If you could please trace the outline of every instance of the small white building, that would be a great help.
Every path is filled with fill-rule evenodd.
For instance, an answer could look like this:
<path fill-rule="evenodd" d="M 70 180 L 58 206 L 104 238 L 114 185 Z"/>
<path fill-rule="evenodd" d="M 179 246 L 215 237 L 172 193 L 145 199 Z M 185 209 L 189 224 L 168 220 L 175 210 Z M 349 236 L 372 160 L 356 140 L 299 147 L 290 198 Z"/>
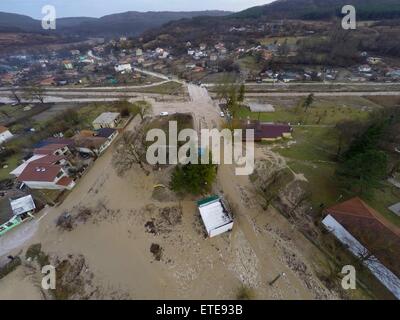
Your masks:
<path fill-rule="evenodd" d="M 10 140 L 13 136 L 13 135 L 9 130 L 9 129 L 3 126 L 0 126 L 0 145 L 8 140 Z"/>
<path fill-rule="evenodd" d="M 210 238 L 221 234 L 228 231 L 232 230 L 233 226 L 233 220 L 231 215 L 222 201 L 218 196 L 214 196 L 201 200 L 197 202 L 198 207 L 201 217 L 206 229 L 207 233 Z"/>
<path fill-rule="evenodd" d="M 121 119 L 120 113 L 112 112 L 106 112 L 104 113 L 103 113 L 94 120 L 92 124 L 94 129 L 99 130 L 97 129 L 108 128 L 114 128 L 117 126 Z"/>
<path fill-rule="evenodd" d="M 36 208 L 34 201 L 31 195 L 26 195 L 28 196 L 23 197 L 13 200 L 10 199 L 10 205 L 14 216 L 23 215 L 27 215 L 32 216 Z"/>
<path fill-rule="evenodd" d="M 132 72 L 132 68 L 131 64 L 119 64 L 121 65 L 116 65 L 114 68 L 116 72 L 126 73 L 130 73 Z"/>

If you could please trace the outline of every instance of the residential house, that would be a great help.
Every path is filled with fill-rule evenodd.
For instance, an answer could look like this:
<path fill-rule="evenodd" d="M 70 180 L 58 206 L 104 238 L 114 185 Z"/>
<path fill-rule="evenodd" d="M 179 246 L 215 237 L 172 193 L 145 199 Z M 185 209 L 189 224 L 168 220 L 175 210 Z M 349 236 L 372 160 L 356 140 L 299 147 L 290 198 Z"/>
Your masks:
<path fill-rule="evenodd" d="M 278 141 L 284 138 L 288 139 L 292 138 L 292 134 L 293 128 L 289 124 L 269 123 L 262 123 L 258 121 L 252 121 L 248 120 L 245 125 L 245 129 L 254 129 L 254 138 L 253 138 L 255 142 L 265 141 L 269 142 Z M 251 139 L 251 137 L 247 137 L 244 133 L 243 138 L 244 141 Z"/>
<path fill-rule="evenodd" d="M 130 73 L 132 72 L 132 68 L 131 64 L 127 63 L 129 64 L 120 64 L 115 66 L 114 68 L 116 72 L 119 72 L 123 74 L 126 73 Z"/>
<path fill-rule="evenodd" d="M 76 185 L 73 179 L 69 177 L 68 173 L 62 166 L 50 164 L 46 162 L 42 162 L 39 158 L 39 160 L 28 163 L 28 164 L 18 178 L 19 181 L 22 182 L 32 189 L 57 189 L 62 190 L 66 189 L 70 190 Z"/>
<path fill-rule="evenodd" d="M 50 76 L 48 77 L 47 77 L 39 81 L 39 84 L 42 86 L 52 86 L 56 84 L 56 81 L 54 76 Z"/>
<path fill-rule="evenodd" d="M 4 234 L 19 225 L 23 222 L 33 217 L 33 215 L 36 210 L 36 206 L 34 201 L 31 195 L 27 195 L 19 198 L 14 199 L 10 199 L 9 202 L 11 209 L 12 214 L 11 218 L 3 223 L 0 220 L 0 236 Z"/>
<path fill-rule="evenodd" d="M 358 71 L 364 73 L 368 73 L 372 71 L 372 68 L 368 65 L 363 65 L 358 67 Z"/>
<path fill-rule="evenodd" d="M 400 229 L 386 220 L 383 216 L 365 203 L 360 198 L 356 197 L 328 208 L 323 212 L 327 215 L 322 222 L 326 229 L 334 235 L 340 242 L 344 244 L 351 253 L 358 258 L 393 295 L 400 299 L 400 267 L 398 262 L 400 258 Z"/>
<path fill-rule="evenodd" d="M 143 50 L 139 48 L 137 49 L 136 50 L 136 56 L 139 57 L 143 55 Z"/>
<path fill-rule="evenodd" d="M 67 158 L 70 153 L 70 151 L 67 144 L 48 144 L 34 150 L 34 155 L 28 159 L 10 173 L 12 175 L 32 189 L 72 189 L 76 183 L 69 177 L 68 170 L 71 166 L 71 164 Z"/>
<path fill-rule="evenodd" d="M 50 143 L 43 146 L 34 149 L 34 154 L 37 155 L 46 155 L 65 156 L 71 154 L 71 152 L 67 144 L 63 143 Z"/>
<path fill-rule="evenodd" d="M 121 117 L 120 113 L 112 112 L 107 112 L 103 113 L 94 120 L 92 124 L 94 129 L 109 128 L 114 128 L 117 126 L 121 119 Z"/>
<path fill-rule="evenodd" d="M 222 199 L 217 196 L 213 196 L 197 201 L 197 205 L 208 236 L 209 238 L 216 236 L 233 229 L 233 220 L 232 216 L 228 210 Z"/>
<path fill-rule="evenodd" d="M 64 68 L 67 70 L 71 70 L 73 69 L 73 65 L 71 61 L 67 60 L 64 60 L 63 63 Z"/>
<path fill-rule="evenodd" d="M 13 137 L 13 135 L 9 130 L 9 129 L 3 126 L 0 126 L 0 145 L 9 140 Z"/>
<path fill-rule="evenodd" d="M 118 135 L 118 130 L 110 128 L 102 128 L 96 131 L 83 130 L 72 138 L 75 140 L 76 149 L 80 152 L 88 154 L 92 156 L 98 156 L 102 154 L 110 145 Z"/>

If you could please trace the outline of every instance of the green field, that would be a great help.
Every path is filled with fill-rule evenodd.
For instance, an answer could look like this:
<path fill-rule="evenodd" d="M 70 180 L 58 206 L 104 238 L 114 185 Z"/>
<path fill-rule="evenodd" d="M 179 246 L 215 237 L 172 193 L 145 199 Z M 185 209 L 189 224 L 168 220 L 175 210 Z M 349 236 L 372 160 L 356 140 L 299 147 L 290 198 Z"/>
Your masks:
<path fill-rule="evenodd" d="M 333 108 L 323 104 L 319 104 L 308 109 L 306 113 L 305 109 L 297 108 L 275 107 L 275 112 L 251 112 L 251 110 L 245 107 L 240 108 L 238 115 L 241 119 L 258 119 L 265 122 L 286 122 L 294 124 L 298 123 L 312 125 L 334 125 L 342 120 L 353 119 L 366 120 L 370 112 L 350 107 L 337 107 Z"/>
<path fill-rule="evenodd" d="M 285 148 L 276 148 L 275 151 L 279 153 L 287 159 L 288 164 L 293 171 L 304 174 L 308 181 L 312 194 L 312 202 L 314 207 L 319 207 L 322 203 L 326 207 L 335 204 L 341 198 L 346 199 L 352 196 L 345 190 L 341 189 L 335 174 L 337 166 L 335 159 L 336 152 L 338 147 L 337 142 L 337 135 L 334 127 L 294 127 L 293 139 L 297 142 Z M 388 210 L 389 206 L 400 201 L 400 191 L 396 189 L 388 184 L 384 183 L 380 189 L 373 190 L 373 196 L 369 199 L 364 199 L 368 204 L 379 212 L 387 219 L 396 225 L 400 227 L 400 218 Z"/>
<path fill-rule="evenodd" d="M 6 179 L 11 177 L 9 173 L 15 169 L 20 164 L 21 160 L 21 154 L 14 154 L 6 160 L 1 164 L 0 173 L 0 180 Z M 8 167 L 7 168 L 3 168 L 4 165 L 8 165 Z"/>

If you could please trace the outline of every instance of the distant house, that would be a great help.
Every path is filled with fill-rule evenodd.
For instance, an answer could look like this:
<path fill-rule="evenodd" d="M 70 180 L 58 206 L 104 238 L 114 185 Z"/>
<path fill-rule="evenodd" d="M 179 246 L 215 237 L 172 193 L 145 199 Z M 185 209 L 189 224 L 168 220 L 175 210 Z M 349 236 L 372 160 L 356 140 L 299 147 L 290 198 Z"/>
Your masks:
<path fill-rule="evenodd" d="M 114 68 L 116 72 L 125 73 L 130 73 L 132 72 L 132 68 L 131 64 L 127 63 L 129 64 L 120 64 L 115 66 Z"/>
<path fill-rule="evenodd" d="M 288 124 L 263 123 L 256 121 L 246 121 L 245 129 L 254 129 L 254 142 L 267 141 L 276 141 L 280 140 L 284 138 L 288 139 L 292 138 L 292 134 L 293 128 Z M 245 142 L 250 137 L 246 137 L 244 134 L 243 139 Z"/>
<path fill-rule="evenodd" d="M 360 65 L 358 69 L 360 71 L 358 72 L 367 73 L 372 71 L 372 68 L 368 65 L 362 65 L 361 67 Z"/>
<path fill-rule="evenodd" d="M 49 76 L 51 77 L 47 77 L 41 80 L 39 83 L 41 86 L 51 86 L 56 84 L 56 81 L 54 76 Z"/>
<path fill-rule="evenodd" d="M 9 130 L 9 129 L 3 126 L 0 126 L 0 145 L 9 140 L 13 137 L 13 135 Z"/>
<path fill-rule="evenodd" d="M 337 204 L 323 211 L 326 215 L 322 223 L 339 241 L 345 245 L 352 254 L 359 258 L 364 264 L 387 289 L 400 300 L 400 267 L 399 263 L 400 255 L 400 229 L 388 222 L 377 212 L 357 197 L 347 201 Z M 369 257 L 367 260 L 362 257 Z"/>
<path fill-rule="evenodd" d="M 222 200 L 217 196 L 213 196 L 198 201 L 197 205 L 208 236 L 213 237 L 221 234 L 228 231 L 232 230 L 233 226 L 233 219 Z"/>
<path fill-rule="evenodd" d="M 139 48 L 136 50 L 136 56 L 138 57 L 143 55 L 143 50 Z"/>
<path fill-rule="evenodd" d="M 121 117 L 120 113 L 110 112 L 107 112 L 103 113 L 94 120 L 92 124 L 94 129 L 99 130 L 97 129 L 106 128 L 114 128 L 117 126 L 121 119 Z"/>

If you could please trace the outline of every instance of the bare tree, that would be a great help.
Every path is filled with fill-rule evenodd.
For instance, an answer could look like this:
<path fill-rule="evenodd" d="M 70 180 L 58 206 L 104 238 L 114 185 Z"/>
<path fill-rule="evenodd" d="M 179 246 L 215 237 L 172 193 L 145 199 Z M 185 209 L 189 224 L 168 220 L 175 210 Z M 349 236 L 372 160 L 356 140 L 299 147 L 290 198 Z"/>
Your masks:
<path fill-rule="evenodd" d="M 114 150 L 113 159 L 113 164 L 119 176 L 122 176 L 123 174 L 134 166 L 137 165 L 144 171 L 147 176 L 151 173 L 145 168 L 146 146 L 145 140 L 146 134 L 143 126 L 133 131 L 125 131 L 117 142 Z"/>
<path fill-rule="evenodd" d="M 41 86 L 37 85 L 33 85 L 35 86 L 28 87 L 24 89 L 24 97 L 29 100 L 37 100 L 41 102 L 42 103 L 44 103 L 45 91 L 45 89 Z"/>
<path fill-rule="evenodd" d="M 266 210 L 272 202 L 278 198 L 280 192 L 286 184 L 287 176 L 288 175 L 287 171 L 282 169 L 274 172 L 268 179 L 263 181 L 259 183 L 258 192 L 263 200 L 263 209 Z"/>
<path fill-rule="evenodd" d="M 11 88 L 11 92 L 9 98 L 13 101 L 18 104 L 21 104 L 21 98 L 17 92 L 18 91 L 14 88 Z"/>
<path fill-rule="evenodd" d="M 134 105 L 134 109 L 140 116 L 142 120 L 148 115 L 151 115 L 152 113 L 152 107 L 151 103 L 147 101 L 141 100 L 142 101 L 138 101 L 133 104 Z"/>

